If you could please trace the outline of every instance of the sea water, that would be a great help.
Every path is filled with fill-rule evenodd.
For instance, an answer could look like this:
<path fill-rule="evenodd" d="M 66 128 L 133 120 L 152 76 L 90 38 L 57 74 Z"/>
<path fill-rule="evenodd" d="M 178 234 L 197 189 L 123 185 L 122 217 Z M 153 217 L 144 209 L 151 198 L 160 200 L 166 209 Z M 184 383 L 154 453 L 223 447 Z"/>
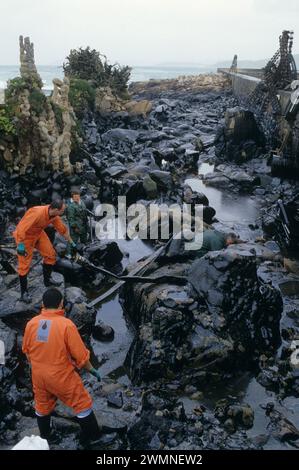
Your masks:
<path fill-rule="evenodd" d="M 216 68 L 213 66 L 206 67 L 194 66 L 134 66 L 132 70 L 130 82 L 145 81 L 151 79 L 160 79 L 175 78 L 184 75 L 197 75 L 203 73 L 216 72 Z M 43 81 L 44 86 L 43 88 L 45 92 L 49 92 L 53 89 L 53 85 L 52 81 L 54 78 L 58 78 L 62 79 L 64 75 L 62 66 L 50 65 L 52 66 L 44 65 L 39 65 L 37 68 L 40 75 Z M 19 65 L 0 65 L 0 90 L 6 88 L 8 80 L 20 76 Z"/>

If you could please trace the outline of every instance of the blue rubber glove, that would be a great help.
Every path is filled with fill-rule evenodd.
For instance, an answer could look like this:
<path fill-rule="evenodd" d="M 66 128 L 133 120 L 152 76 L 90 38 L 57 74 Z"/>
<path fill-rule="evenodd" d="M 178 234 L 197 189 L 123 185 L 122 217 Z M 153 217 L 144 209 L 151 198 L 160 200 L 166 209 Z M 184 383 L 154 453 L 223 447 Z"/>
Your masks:
<path fill-rule="evenodd" d="M 71 251 L 73 255 L 77 252 L 77 248 L 76 244 L 73 240 L 71 241 L 70 242 Z"/>
<path fill-rule="evenodd" d="M 24 256 L 26 255 L 26 251 L 25 246 L 23 242 L 20 242 L 17 246 L 17 252 L 20 256 Z"/>
<path fill-rule="evenodd" d="M 92 367 L 89 371 L 90 373 L 98 379 L 98 381 L 101 381 L 101 377 L 99 371 Z"/>

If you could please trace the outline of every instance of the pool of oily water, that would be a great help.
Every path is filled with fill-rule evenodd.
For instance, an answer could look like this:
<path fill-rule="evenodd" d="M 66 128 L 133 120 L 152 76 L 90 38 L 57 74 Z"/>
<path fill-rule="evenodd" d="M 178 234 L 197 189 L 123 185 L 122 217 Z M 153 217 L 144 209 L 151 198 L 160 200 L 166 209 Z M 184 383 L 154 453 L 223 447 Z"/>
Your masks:
<path fill-rule="evenodd" d="M 124 314 L 122 306 L 119 299 L 119 293 L 115 292 L 98 306 L 96 319 L 96 323 L 103 322 L 113 328 L 114 332 L 114 339 L 110 342 L 101 342 L 96 340 L 91 337 L 91 344 L 93 351 L 99 362 L 102 376 L 107 376 L 114 378 L 124 375 L 125 382 L 127 381 L 125 372 L 123 368 L 123 364 L 126 356 L 134 337 L 134 329 L 128 318 Z M 119 247 L 125 254 L 122 264 L 124 269 L 129 264 L 133 264 L 145 257 L 149 256 L 154 250 L 153 246 L 139 239 L 129 240 L 123 239 L 118 241 Z M 88 293 L 93 298 L 103 293 L 111 287 L 109 284 L 106 289 L 100 292 Z"/>

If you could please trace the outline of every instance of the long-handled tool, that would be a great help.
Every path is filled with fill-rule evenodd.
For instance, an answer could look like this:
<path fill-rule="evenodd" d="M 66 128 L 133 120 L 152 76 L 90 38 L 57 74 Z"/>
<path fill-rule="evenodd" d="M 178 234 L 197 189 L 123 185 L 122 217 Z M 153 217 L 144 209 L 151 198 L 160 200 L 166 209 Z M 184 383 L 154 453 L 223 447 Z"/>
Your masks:
<path fill-rule="evenodd" d="M 130 281 L 141 282 L 161 282 L 166 277 L 152 278 L 147 278 L 140 276 L 136 276 L 134 275 L 140 273 L 161 255 L 170 244 L 174 237 L 171 237 L 166 244 L 161 247 L 153 253 L 145 260 L 139 263 L 136 267 L 132 269 L 129 276 L 118 276 L 113 273 L 108 273 L 113 274 L 112 278 L 118 278 L 120 282 L 118 282 L 105 292 L 93 300 L 87 305 L 90 307 L 92 307 L 102 302 L 111 295 L 117 291 L 124 285 L 126 281 Z M 175 279 L 179 282 L 186 283 L 185 278 L 177 278 Z M 167 280 L 169 281 L 171 277 L 170 275 Z M 173 282 L 175 282 L 173 276 L 172 278 Z M 145 279 L 151 279 L 148 281 Z"/>
<path fill-rule="evenodd" d="M 93 242 L 93 232 L 92 221 L 92 217 L 90 214 L 89 218 L 89 222 L 90 236 L 90 241 Z"/>
<path fill-rule="evenodd" d="M 155 277 L 138 276 L 132 275 L 120 276 L 104 268 L 97 266 L 92 263 L 86 258 L 77 253 L 76 253 L 74 257 L 74 261 L 82 265 L 86 265 L 104 274 L 114 278 L 114 279 L 126 281 L 143 282 L 163 282 L 167 281 L 180 284 L 186 284 L 186 278 L 178 276 L 167 275 Z"/>

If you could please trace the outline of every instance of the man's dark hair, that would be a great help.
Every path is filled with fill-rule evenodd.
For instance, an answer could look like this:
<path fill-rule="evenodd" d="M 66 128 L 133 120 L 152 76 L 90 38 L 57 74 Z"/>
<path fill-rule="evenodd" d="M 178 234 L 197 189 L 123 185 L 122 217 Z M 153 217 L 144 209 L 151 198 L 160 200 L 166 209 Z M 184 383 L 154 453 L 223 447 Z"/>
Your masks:
<path fill-rule="evenodd" d="M 53 287 L 51 287 L 44 292 L 42 301 L 45 308 L 51 309 L 58 308 L 63 298 L 63 296 L 61 292 L 57 289 Z"/>
<path fill-rule="evenodd" d="M 50 205 L 50 208 L 53 209 L 59 209 L 59 211 L 62 207 L 64 203 L 63 199 L 55 199 L 55 201 L 54 199 Z"/>
<path fill-rule="evenodd" d="M 71 188 L 71 196 L 76 195 L 81 195 L 81 192 L 79 188 L 75 187 L 73 188 Z"/>
<path fill-rule="evenodd" d="M 231 239 L 234 242 L 232 243 L 237 243 L 237 242 L 239 239 L 238 234 L 237 236 L 234 232 L 230 232 L 230 233 L 225 234 L 225 240 Z"/>

